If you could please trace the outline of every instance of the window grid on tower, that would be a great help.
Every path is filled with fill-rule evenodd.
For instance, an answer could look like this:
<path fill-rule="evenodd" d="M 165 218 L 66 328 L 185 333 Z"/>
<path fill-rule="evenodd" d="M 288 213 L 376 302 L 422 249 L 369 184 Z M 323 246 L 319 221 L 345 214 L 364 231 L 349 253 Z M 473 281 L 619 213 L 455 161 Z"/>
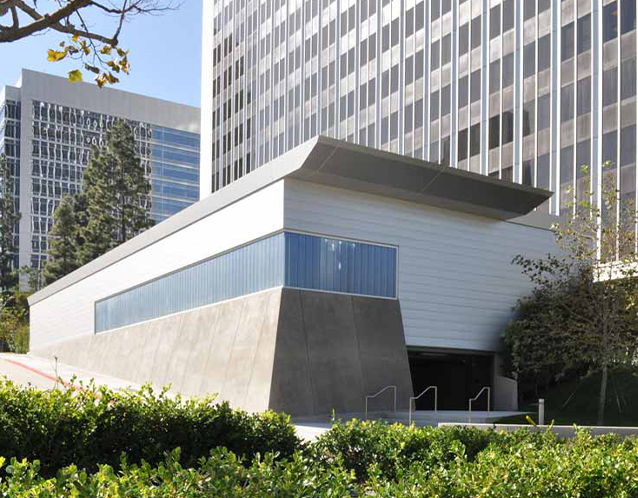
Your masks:
<path fill-rule="evenodd" d="M 635 0 L 429 0 L 215 0 L 214 9 L 212 88 L 213 144 L 212 171 L 214 191 L 319 134 L 499 178 L 557 191 L 553 199 L 539 209 L 557 214 L 567 212 L 574 191 L 580 200 L 588 191 L 580 165 L 590 164 L 594 176 L 596 200 L 600 198 L 601 163 L 612 162 L 604 177 L 618 187 L 625 202 L 636 197 L 636 131 L 636 57 Z"/>

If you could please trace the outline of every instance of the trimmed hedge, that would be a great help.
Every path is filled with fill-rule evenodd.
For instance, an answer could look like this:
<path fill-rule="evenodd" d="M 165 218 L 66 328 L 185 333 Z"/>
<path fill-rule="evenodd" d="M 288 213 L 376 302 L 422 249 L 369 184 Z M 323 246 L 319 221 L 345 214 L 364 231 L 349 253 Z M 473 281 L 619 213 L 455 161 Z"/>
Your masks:
<path fill-rule="evenodd" d="M 504 434 L 468 428 L 419 428 L 359 421 L 337 424 L 311 444 L 301 443 L 287 417 L 275 414 L 250 415 L 209 399 L 187 401 L 145 388 L 139 393 L 115 393 L 106 389 L 66 390 L 48 392 L 19 388 L 9 382 L 0 383 L 0 456 L 0 486 L 0 498 L 94 498 L 154 497 L 191 498 L 225 497 L 412 498 L 510 498 L 565 498 L 638 498 L 638 440 L 612 436 L 594 437 L 581 430 L 574 439 L 561 440 L 553 434 L 522 431 Z"/>
<path fill-rule="evenodd" d="M 93 472 L 99 464 L 106 464 L 119 469 L 120 457 L 125 452 L 129 461 L 137 463 L 144 460 L 153 466 L 163 460 L 166 453 L 180 447 L 183 465 L 194 466 L 215 447 L 222 446 L 238 455 L 251 459 L 257 454 L 276 453 L 281 457 L 288 457 L 301 448 L 301 443 L 287 416 L 270 412 L 254 415 L 231 409 L 227 403 L 215 403 L 213 398 L 185 400 L 179 397 L 169 397 L 166 392 L 155 393 L 148 385 L 139 392 L 115 392 L 103 387 L 98 389 L 91 385 L 77 390 L 72 388 L 48 391 L 20 387 L 7 380 L 0 382 L 0 455 L 8 459 L 14 458 L 41 461 L 40 472 L 44 475 L 53 475 L 57 469 L 73 464 Z"/>
<path fill-rule="evenodd" d="M 319 465 L 310 457 L 299 452 L 287 459 L 276 460 L 272 454 L 256 458 L 248 465 L 225 448 L 217 448 L 195 468 L 188 468 L 179 464 L 179 450 L 172 451 L 158 466 L 121 464 L 121 470 L 117 472 L 110 466 L 101 466 L 96 474 L 88 474 L 74 466 L 61 469 L 53 479 L 40 478 L 38 463 L 12 462 L 7 468 L 8 479 L 0 481 L 0 496 L 15 498 L 94 498 L 138 497 L 207 498 L 211 497 L 274 498 L 314 497 L 321 498 L 373 497 L 380 498 L 474 498 L 479 497 L 502 498 L 520 497 L 531 498 L 632 498 L 638 496 L 638 449 L 634 443 L 622 443 L 612 437 L 595 438 L 581 433 L 573 440 L 565 442 L 543 435 L 531 438 L 519 433 L 508 445 L 490 444 L 470 460 L 461 441 L 453 440 L 449 448 L 451 458 L 444 464 L 414 461 L 408 468 L 400 469 L 395 480 L 384 477 L 377 464 L 371 463 L 366 481 L 357 482 L 353 471 L 348 471 L 338 459 L 328 466 Z"/>
<path fill-rule="evenodd" d="M 321 470 L 298 453 L 288 460 L 276 461 L 270 453 L 263 459 L 256 458 L 248 466 L 225 448 L 217 448 L 195 469 L 186 468 L 179 463 L 179 450 L 174 450 L 159 466 L 151 466 L 145 463 L 138 465 L 121 464 L 121 471 L 117 472 L 110 466 L 101 466 L 98 472 L 90 475 L 72 466 L 60 470 L 54 479 L 40 478 L 38 464 L 13 461 L 7 468 L 8 479 L 0 482 L 0 497 L 23 498 L 96 498 L 136 497 L 153 498 L 219 498 L 314 497 L 330 498 L 348 497 L 353 488 L 351 475 L 337 467 L 328 471 Z"/>
<path fill-rule="evenodd" d="M 457 443 L 463 447 L 465 455 L 471 460 L 480 452 L 496 441 L 504 444 L 513 439 L 521 437 L 521 435 L 501 435 L 491 431 L 480 431 L 475 429 L 450 427 L 444 429 L 407 427 L 399 424 L 388 425 L 378 421 L 366 421 L 355 420 L 342 424 L 335 424 L 331 430 L 319 436 L 310 448 L 314 460 L 326 467 L 339 460 L 347 469 L 353 471 L 359 481 L 365 481 L 369 476 L 370 467 L 374 465 L 375 471 L 385 478 L 393 479 L 402 471 L 417 461 L 427 467 L 445 465 L 454 460 L 455 456 L 453 449 Z"/>

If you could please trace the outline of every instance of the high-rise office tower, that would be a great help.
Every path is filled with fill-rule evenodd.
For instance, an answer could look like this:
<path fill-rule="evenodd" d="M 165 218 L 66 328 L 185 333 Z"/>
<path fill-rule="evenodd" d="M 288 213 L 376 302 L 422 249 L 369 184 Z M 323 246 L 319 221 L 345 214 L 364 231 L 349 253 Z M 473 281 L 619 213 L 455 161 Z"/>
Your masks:
<path fill-rule="evenodd" d="M 152 185 L 150 214 L 157 223 L 197 201 L 199 197 L 199 139 L 200 109 L 113 89 L 101 89 L 94 85 L 69 83 L 66 79 L 23 69 L 18 85 L 5 87 L 0 93 L 0 152 L 6 155 L 16 178 L 16 191 L 22 216 L 17 235 L 19 250 L 16 265 L 42 269 L 48 249 L 48 233 L 53 224 L 53 214 L 63 195 L 76 193 L 81 189 L 83 169 L 88 165 L 91 149 L 104 143 L 105 133 L 117 119 L 125 119 L 132 125 L 138 149 Z"/>
<path fill-rule="evenodd" d="M 205 4 L 204 25 L 203 128 L 202 195 L 208 195 L 318 134 L 555 191 L 554 197 L 541 209 L 557 214 L 565 211 L 573 191 L 583 192 L 581 165 L 590 165 L 598 197 L 603 162 L 611 162 L 610 175 L 626 200 L 636 198 L 636 0 L 290 0 L 218 0 Z"/>

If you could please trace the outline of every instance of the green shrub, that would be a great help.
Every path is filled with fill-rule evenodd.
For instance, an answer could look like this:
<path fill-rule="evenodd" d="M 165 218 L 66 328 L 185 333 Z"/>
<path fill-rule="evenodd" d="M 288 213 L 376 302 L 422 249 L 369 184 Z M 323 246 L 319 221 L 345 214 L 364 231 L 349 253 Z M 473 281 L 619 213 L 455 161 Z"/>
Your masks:
<path fill-rule="evenodd" d="M 426 467 L 445 465 L 455 458 L 455 441 L 462 446 L 465 454 L 470 460 L 494 442 L 506 445 L 511 441 L 523 437 L 531 440 L 536 437 L 526 432 L 500 435 L 492 431 L 482 431 L 474 428 L 450 427 L 442 429 L 408 427 L 400 424 L 388 425 L 382 422 L 353 420 L 343 424 L 336 424 L 328 431 L 317 438 L 310 451 L 317 462 L 330 465 L 339 460 L 348 470 L 353 470 L 359 481 L 367 480 L 369 467 L 373 464 L 383 478 L 393 479 L 402 469 L 406 469 L 414 462 L 420 462 Z"/>
<path fill-rule="evenodd" d="M 107 464 L 117 469 L 122 452 L 132 462 L 146 461 L 153 465 L 163 459 L 165 453 L 180 446 L 183 464 L 193 466 L 214 447 L 222 446 L 235 453 L 251 459 L 254 455 L 275 452 L 281 457 L 287 457 L 302 446 L 287 416 L 270 412 L 254 415 L 231 409 L 227 403 L 214 403 L 213 398 L 185 400 L 179 397 L 171 398 L 166 392 L 154 393 L 148 385 L 139 392 L 115 392 L 105 388 L 65 389 L 49 391 L 21 388 L 8 381 L 0 381 L 0 452 L 5 458 L 40 460 L 43 475 L 52 475 L 57 469 L 73 464 L 83 469 L 95 470 L 98 464 Z"/>
<path fill-rule="evenodd" d="M 41 478 L 39 463 L 13 460 L 8 468 L 6 481 L 0 481 L 0 496 L 15 498 L 96 498 L 136 497 L 155 498 L 203 498 L 220 497 L 229 498 L 300 497 L 336 498 L 349 496 L 353 486 L 353 476 L 338 467 L 321 471 L 298 453 L 287 460 L 278 461 L 269 453 L 264 459 L 256 458 L 248 465 L 223 447 L 213 450 L 210 457 L 202 460 L 197 468 L 186 468 L 179 462 L 180 452 L 176 449 L 155 467 L 143 462 L 139 465 L 130 465 L 124 461 L 119 472 L 107 465 L 102 465 L 96 473 L 88 474 L 73 466 L 61 469 L 53 479 Z"/>
<path fill-rule="evenodd" d="M 632 498 L 638 496 L 638 455 L 635 444 L 622 444 L 613 438 L 596 438 L 581 432 L 575 439 L 564 442 L 550 436 L 531 437 L 532 444 L 524 437 L 516 437 L 509 445 L 501 444 L 491 445 L 477 455 L 473 462 L 468 459 L 460 445 L 456 447 L 454 461 L 447 467 L 440 466 L 430 470 L 419 463 L 415 463 L 394 481 L 385 480 L 373 473 L 365 487 L 366 496 L 374 496 L 380 498 L 415 498 L 424 497 L 466 498 L 475 497 L 506 498 L 515 497 L 538 498 Z"/>
<path fill-rule="evenodd" d="M 0 498 L 87 498 L 162 497 L 181 498 L 235 497 L 382 498 L 507 498 L 511 497 L 532 498 L 638 498 L 638 439 L 612 436 L 594 437 L 581 430 L 574 439 L 560 439 L 550 432 L 532 433 L 523 430 L 505 434 L 471 428 L 418 428 L 359 421 L 337 424 L 311 444 L 301 444 L 286 416 L 269 413 L 254 416 L 209 399 L 188 401 L 143 389 L 140 393 L 115 393 L 106 389 L 43 391 L 18 388 L 9 382 L 0 383 L 0 453 L 12 462 L 0 471 Z"/>
<path fill-rule="evenodd" d="M 445 463 L 414 461 L 406 467 L 399 467 L 395 480 L 384 476 L 379 462 L 371 462 L 365 481 L 356 482 L 354 472 L 346 469 L 338 459 L 328 465 L 298 451 L 286 459 L 276 459 L 272 453 L 246 462 L 224 448 L 216 448 L 193 469 L 181 464 L 179 450 L 174 450 L 156 465 L 121 463 L 119 471 L 104 464 L 92 475 L 72 466 L 60 469 L 54 478 L 48 479 L 41 476 L 39 463 L 13 460 L 7 468 L 7 478 L 0 481 L 0 496 L 15 498 L 61 498 L 71 496 L 78 498 L 115 498 L 134 497 L 157 498 L 207 498 L 212 497 L 241 498 L 346 498 L 350 497 L 383 498 L 511 498 L 635 498 L 638 494 L 638 447 L 634 441 L 622 442 L 612 436 L 595 438 L 581 432 L 574 440 L 562 441 L 548 434 L 533 435 L 520 433 L 513 436 L 491 433 L 492 441 L 472 459 L 466 452 L 466 446 L 447 432 L 434 429 L 425 431 L 435 439 L 437 433 L 444 433 L 443 438 L 451 437 Z"/>

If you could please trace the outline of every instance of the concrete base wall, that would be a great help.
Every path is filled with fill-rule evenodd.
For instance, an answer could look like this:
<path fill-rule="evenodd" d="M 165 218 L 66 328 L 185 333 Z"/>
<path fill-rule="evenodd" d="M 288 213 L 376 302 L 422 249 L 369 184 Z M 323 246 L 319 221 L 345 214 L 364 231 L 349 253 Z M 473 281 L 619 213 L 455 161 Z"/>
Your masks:
<path fill-rule="evenodd" d="M 494 379 L 494 394 L 493 409 L 500 411 L 514 411 L 518 410 L 518 383 L 514 380 L 497 374 Z"/>
<path fill-rule="evenodd" d="M 499 354 L 494 355 L 493 374 L 493 409 L 499 411 L 514 411 L 518 410 L 518 384 L 516 380 L 501 375 L 503 368 L 503 357 Z"/>
<path fill-rule="evenodd" d="M 363 411 L 366 397 L 389 385 L 397 385 L 398 408 L 406 410 L 412 389 L 399 301 L 288 289 L 274 289 L 265 292 L 164 318 L 95 335 L 70 340 L 31 352 L 35 355 L 49 357 L 57 356 L 59 361 L 95 372 L 141 383 L 149 382 L 156 386 L 171 384 L 172 390 L 187 395 L 217 394 L 232 405 L 251 411 L 276 410 L 299 416 Z M 370 402 L 370 410 L 392 408 L 392 396 L 387 393 Z"/>
<path fill-rule="evenodd" d="M 362 412 L 365 408 L 365 396 L 374 394 L 386 386 L 394 384 L 397 388 L 397 409 L 406 409 L 413 393 L 399 301 L 287 289 L 284 288 L 278 330 L 270 400 L 271 408 L 294 415 L 321 414 L 352 412 Z M 392 393 L 387 392 L 370 402 L 370 410 L 387 410 L 393 407 Z"/>

